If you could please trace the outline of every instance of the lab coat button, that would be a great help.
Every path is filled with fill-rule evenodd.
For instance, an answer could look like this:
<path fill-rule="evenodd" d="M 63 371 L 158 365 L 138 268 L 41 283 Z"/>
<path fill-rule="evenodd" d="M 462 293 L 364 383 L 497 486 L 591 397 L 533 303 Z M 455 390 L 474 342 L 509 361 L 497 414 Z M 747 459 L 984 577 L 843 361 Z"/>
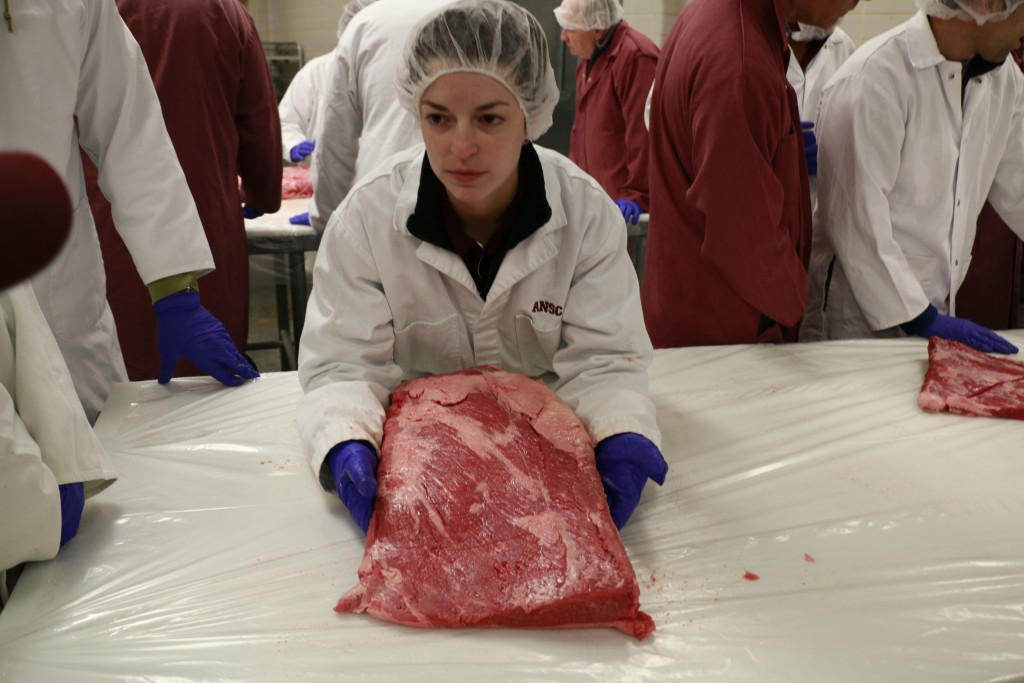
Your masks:
<path fill-rule="evenodd" d="M 950 72 L 948 75 L 948 79 L 950 80 L 954 79 L 954 73 Z"/>

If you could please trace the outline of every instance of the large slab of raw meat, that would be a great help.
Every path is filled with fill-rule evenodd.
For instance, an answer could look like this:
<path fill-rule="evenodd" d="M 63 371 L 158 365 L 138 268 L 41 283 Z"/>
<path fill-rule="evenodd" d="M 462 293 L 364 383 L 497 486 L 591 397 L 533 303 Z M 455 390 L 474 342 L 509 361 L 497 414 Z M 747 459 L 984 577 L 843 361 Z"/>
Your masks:
<path fill-rule="evenodd" d="M 1024 363 L 984 353 L 955 341 L 932 337 L 929 341 L 929 366 L 918 400 L 920 407 L 927 411 L 936 412 L 948 411 L 952 413 L 974 416 L 993 416 L 1024 419 Z"/>
<path fill-rule="evenodd" d="M 641 640 L 654 630 L 653 620 L 639 609 L 637 580 L 607 507 L 588 435 L 573 410 L 541 382 L 488 366 L 457 373 L 419 378 L 397 387 L 388 410 L 378 474 L 379 489 L 357 585 L 340 598 L 335 609 L 340 612 L 366 612 L 379 619 L 419 627 L 505 626 L 551 628 L 612 626 Z"/>

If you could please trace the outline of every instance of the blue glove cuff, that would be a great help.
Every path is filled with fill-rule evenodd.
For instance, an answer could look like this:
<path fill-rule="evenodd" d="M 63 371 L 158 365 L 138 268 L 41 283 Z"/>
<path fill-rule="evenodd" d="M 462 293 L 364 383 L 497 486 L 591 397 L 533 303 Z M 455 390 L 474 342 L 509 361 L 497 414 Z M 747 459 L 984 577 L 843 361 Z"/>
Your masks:
<path fill-rule="evenodd" d="M 200 305 L 199 293 L 193 289 L 187 289 L 167 296 L 158 300 L 153 304 L 155 310 L 158 315 L 163 313 L 187 311 L 198 309 Z"/>
<path fill-rule="evenodd" d="M 926 332 L 937 318 L 939 314 L 937 308 L 930 303 L 925 310 L 919 315 L 913 319 L 899 326 L 909 335 L 928 336 Z"/>

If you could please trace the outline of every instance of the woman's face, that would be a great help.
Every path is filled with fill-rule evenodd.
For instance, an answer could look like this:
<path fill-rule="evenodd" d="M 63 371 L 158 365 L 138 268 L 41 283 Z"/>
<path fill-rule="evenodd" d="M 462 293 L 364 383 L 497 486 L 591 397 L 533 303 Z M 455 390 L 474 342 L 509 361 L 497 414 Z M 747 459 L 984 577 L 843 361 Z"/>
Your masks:
<path fill-rule="evenodd" d="M 498 81 L 486 75 L 466 72 L 454 72 L 440 77 L 425 90 L 420 101 L 420 122 L 428 159 L 432 169 L 446 189 L 453 206 L 460 215 L 496 217 L 511 203 L 517 191 L 519 158 L 526 135 L 525 117 L 514 95 Z"/>

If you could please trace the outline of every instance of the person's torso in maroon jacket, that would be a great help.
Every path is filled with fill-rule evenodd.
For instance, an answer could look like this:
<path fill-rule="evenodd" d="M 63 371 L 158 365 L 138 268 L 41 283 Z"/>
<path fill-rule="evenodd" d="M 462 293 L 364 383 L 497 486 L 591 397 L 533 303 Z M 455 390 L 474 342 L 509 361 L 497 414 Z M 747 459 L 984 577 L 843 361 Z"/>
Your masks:
<path fill-rule="evenodd" d="M 806 303 L 811 230 L 809 188 L 795 93 L 786 81 L 784 28 L 778 3 L 770 0 L 696 0 L 684 9 L 661 50 L 651 111 L 650 219 L 642 297 L 647 328 L 655 347 L 794 341 Z"/>
<path fill-rule="evenodd" d="M 580 61 L 576 74 L 576 104 L 570 143 L 570 159 L 595 179 L 613 199 L 626 199 L 636 202 L 645 211 L 649 209 L 648 172 L 648 136 L 643 117 L 646 100 L 657 67 L 658 49 L 654 43 L 623 20 L 616 29 L 608 46 L 587 75 L 587 60 Z"/>

